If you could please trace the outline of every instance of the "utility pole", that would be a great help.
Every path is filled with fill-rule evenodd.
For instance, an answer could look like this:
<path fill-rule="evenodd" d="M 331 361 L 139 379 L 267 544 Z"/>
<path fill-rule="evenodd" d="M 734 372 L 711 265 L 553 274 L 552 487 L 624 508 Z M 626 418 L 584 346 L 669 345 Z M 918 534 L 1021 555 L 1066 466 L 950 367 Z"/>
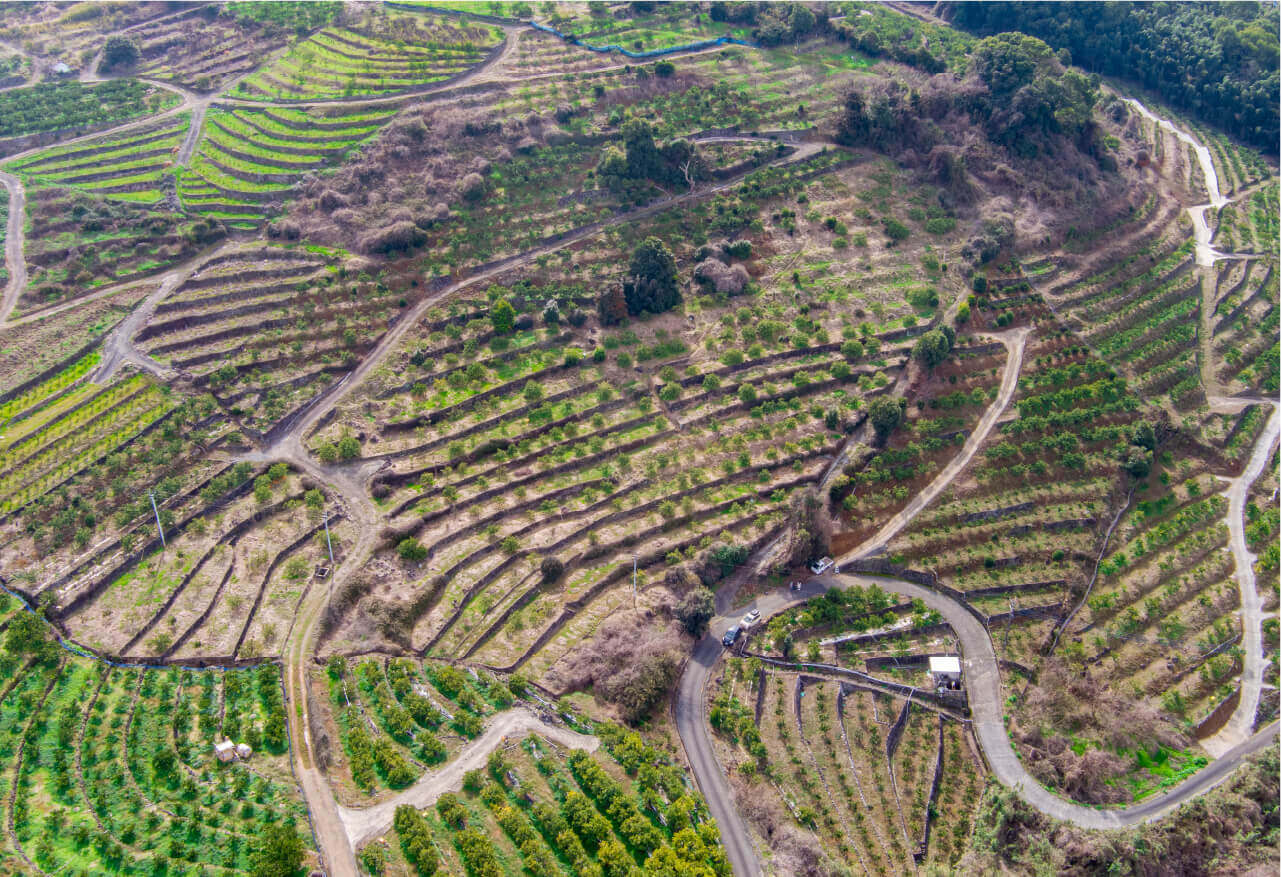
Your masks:
<path fill-rule="evenodd" d="M 634 611 L 638 611 L 637 596 L 637 567 L 638 555 L 634 554 L 633 557 L 633 597 Z"/>
<path fill-rule="evenodd" d="M 335 575 L 335 566 L 332 549 L 332 545 L 328 525 L 328 512 L 326 511 L 323 517 L 323 522 L 325 530 L 328 554 L 330 561 L 330 565 L 328 577 L 327 600 L 327 612 L 331 606 L 332 598 L 332 586 Z"/>
<path fill-rule="evenodd" d="M 167 548 L 167 545 L 154 496 L 154 493 L 149 493 L 149 497 L 151 501 L 159 535 L 162 542 L 162 549 Z"/>

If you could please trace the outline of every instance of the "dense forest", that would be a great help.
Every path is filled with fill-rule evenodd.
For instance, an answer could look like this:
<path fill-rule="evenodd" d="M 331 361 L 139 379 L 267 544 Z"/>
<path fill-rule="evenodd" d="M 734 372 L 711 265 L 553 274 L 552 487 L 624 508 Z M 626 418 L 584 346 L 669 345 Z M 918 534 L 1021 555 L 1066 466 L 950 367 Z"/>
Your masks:
<path fill-rule="evenodd" d="M 1279 121 L 1277 96 L 1281 81 L 1278 72 L 1278 5 L 1248 2 L 1208 3 L 989 2 L 953 4 L 952 14 L 955 25 L 983 34 L 1017 30 L 1042 38 L 1055 48 L 1067 48 L 1074 63 L 1090 71 L 1127 78 L 1159 92 L 1172 105 L 1186 110 L 1261 149 L 1276 153 Z"/>

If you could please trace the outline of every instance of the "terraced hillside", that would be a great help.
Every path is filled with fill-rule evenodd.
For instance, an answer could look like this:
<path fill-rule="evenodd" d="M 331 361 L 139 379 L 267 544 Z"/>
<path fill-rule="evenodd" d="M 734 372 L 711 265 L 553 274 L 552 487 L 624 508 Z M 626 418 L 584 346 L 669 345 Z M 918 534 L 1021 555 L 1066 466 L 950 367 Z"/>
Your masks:
<path fill-rule="evenodd" d="M 214 110 L 207 114 L 197 153 L 179 178 L 178 193 L 184 208 L 229 223 L 234 227 L 255 227 L 275 211 L 304 175 L 340 163 L 351 150 L 374 133 L 393 114 L 394 110 L 355 106 L 333 112 L 279 108 L 257 110 L 240 107 Z"/>
<path fill-rule="evenodd" d="M 337 3 L 278 3 L 274 21 L 270 12 L 259 12 L 260 3 L 230 3 L 220 6 L 189 6 L 178 13 L 140 25 L 131 31 L 142 60 L 140 68 L 146 75 L 203 92 L 222 90 L 234 81 L 250 73 L 262 63 L 262 59 L 282 50 L 290 36 L 328 22 L 337 11 Z"/>
<path fill-rule="evenodd" d="M 18 299 L 18 311 L 25 312 L 60 304 L 152 276 L 189 259 L 227 234 L 219 221 L 185 217 L 172 211 L 163 201 L 152 205 L 60 185 L 37 188 L 29 192 L 27 205 L 29 246 L 24 249 L 29 280 Z M 136 185 L 150 186 L 153 182 L 145 180 Z M 120 183 L 126 190 L 136 184 Z"/>
<path fill-rule="evenodd" d="M 469 26 L 450 20 L 382 13 L 360 30 L 343 27 L 328 27 L 296 45 L 270 65 L 239 82 L 232 91 L 232 96 L 256 100 L 302 101 L 347 98 L 417 90 L 457 75 L 482 61 L 485 50 L 497 43 L 494 30 L 485 26 Z"/>
<path fill-rule="evenodd" d="M 250 872 L 256 865 L 256 848 L 268 826 L 279 824 L 293 829 L 306 823 L 306 810 L 289 773 L 279 670 L 268 664 L 257 670 L 205 672 L 170 669 L 117 669 L 65 653 L 46 642 L 39 658 L 10 649 L 3 657 L 12 675 L 0 698 L 0 732 L 11 755 L 2 779 L 6 831 L 0 856 L 12 873 L 117 872 L 133 869 L 202 869 L 219 873 Z M 223 736 L 250 743 L 255 752 L 249 763 L 219 764 L 208 741 Z M 4 595 L 6 622 L 11 630 L 24 624 L 17 599 Z"/>
<path fill-rule="evenodd" d="M 69 147 L 53 147 L 8 162 L 4 168 L 21 177 L 26 186 L 71 187 L 116 200 L 155 205 L 171 197 L 172 187 L 169 174 L 173 159 L 187 132 L 190 116 L 184 113 L 173 116 L 154 126 L 140 127 L 123 134 L 92 138 Z"/>
<path fill-rule="evenodd" d="M 1071 57 L 1018 34 L 977 40 L 915 4 L 338 4 L 217 2 L 0 6 L 0 69 L 22 77 L 0 95 L 7 269 L 0 314 L 0 737 L 0 857 L 6 873 L 743 874 L 966 872 L 1039 855 L 1041 872 L 1248 870 L 1275 852 L 1256 789 L 1223 812 L 1222 832 L 1150 851 L 1161 828 L 1133 829 L 1198 796 L 1273 739 L 1276 587 L 1277 177 L 1274 160 L 1071 66 Z M 1216 29 L 1214 64 L 1257 63 L 1257 27 Z M 940 685 L 926 668 L 935 656 L 960 658 L 961 686 Z M 1055 843 L 1011 852 L 1050 831 Z"/>

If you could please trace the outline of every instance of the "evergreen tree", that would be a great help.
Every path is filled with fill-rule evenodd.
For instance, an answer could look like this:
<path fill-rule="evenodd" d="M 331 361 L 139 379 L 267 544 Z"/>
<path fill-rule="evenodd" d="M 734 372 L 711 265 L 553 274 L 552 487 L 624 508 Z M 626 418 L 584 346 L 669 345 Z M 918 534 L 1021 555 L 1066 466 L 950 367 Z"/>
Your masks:
<path fill-rule="evenodd" d="M 637 247 L 633 254 L 629 268 L 629 278 L 623 290 L 628 312 L 633 315 L 645 312 L 656 314 L 670 309 L 681 302 L 681 297 L 677 284 L 677 271 L 674 257 L 666 245 L 657 237 L 649 237 Z"/>

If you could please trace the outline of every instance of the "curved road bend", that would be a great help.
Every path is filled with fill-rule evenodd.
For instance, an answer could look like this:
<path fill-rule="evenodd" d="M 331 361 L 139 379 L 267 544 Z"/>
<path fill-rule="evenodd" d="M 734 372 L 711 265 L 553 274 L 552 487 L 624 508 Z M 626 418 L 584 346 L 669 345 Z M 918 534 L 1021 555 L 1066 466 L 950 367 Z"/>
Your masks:
<path fill-rule="evenodd" d="M 733 802 L 726 778 L 716 758 L 706 719 L 706 685 L 722 649 L 720 638 L 732 622 L 728 615 L 713 621 L 709 633 L 697 643 L 681 677 L 674 711 L 677 731 L 696 779 L 714 817 L 718 822 L 730 862 L 739 877 L 754 877 L 762 870 L 749 833 Z M 868 553 L 886 543 L 947 486 L 972 458 L 1010 402 L 1016 389 L 1029 329 L 1023 328 L 995 336 L 1009 351 L 1000 390 L 961 451 L 917 497 L 874 536 L 841 558 L 845 561 Z M 808 599 L 826 588 L 816 583 L 807 583 L 799 593 L 767 593 L 751 605 L 767 618 L 791 603 Z M 718 595 L 718 608 L 729 605 Z"/>
<path fill-rule="evenodd" d="M 1217 759 L 1248 739 L 1255 723 L 1265 668 L 1262 638 L 1263 610 L 1253 567 L 1256 557 L 1249 551 L 1245 537 L 1245 506 L 1250 488 L 1270 461 L 1273 448 L 1281 434 L 1281 409 L 1272 401 L 1273 410 L 1264 431 L 1256 443 L 1248 463 L 1240 476 L 1231 480 L 1228 490 L 1229 506 L 1226 518 L 1235 565 L 1235 575 L 1240 591 L 1241 618 L 1244 650 L 1239 702 L 1228 722 L 1219 732 L 1202 742 L 1203 748 Z"/>
<path fill-rule="evenodd" d="M 765 618 L 833 587 L 878 584 L 882 589 L 910 598 L 920 598 L 952 625 L 961 643 L 976 734 L 995 777 L 1031 805 L 1052 816 L 1091 829 L 1119 828 L 1151 821 L 1222 782 L 1242 760 L 1265 748 L 1277 734 L 1277 722 L 1250 737 L 1247 729 L 1231 741 L 1211 764 L 1163 795 L 1122 810 L 1100 810 L 1075 804 L 1051 793 L 1025 771 L 1010 742 L 1004 724 L 999 667 L 989 635 L 978 619 L 959 603 L 926 587 L 891 579 L 843 575 L 808 581 L 800 592 L 771 592 L 742 610 L 757 609 Z M 722 616 L 712 621 L 708 634 L 699 641 L 681 679 L 675 709 L 677 729 L 697 781 L 718 823 L 736 875 L 753 877 L 762 871 L 749 834 L 734 805 L 725 776 L 715 756 L 706 720 L 706 684 L 721 652 L 720 637 L 735 622 L 732 616 Z M 1008 404 L 1016 386 L 1026 338 L 1026 334 L 1004 341 L 1011 350 L 999 394 L 959 457 L 968 461 Z M 1240 511 L 1249 487 L 1268 460 L 1281 423 L 1281 412 L 1276 411 L 1254 450 L 1246 472 L 1233 483 L 1233 496 L 1239 495 Z M 889 526 L 843 559 L 859 556 L 887 541 L 947 485 L 964 466 L 947 466 L 921 496 L 930 495 L 889 533 Z M 1242 533 L 1243 520 L 1238 510 L 1233 534 Z"/>
<path fill-rule="evenodd" d="M 706 685 L 722 651 L 721 638 L 733 621 L 722 616 L 713 623 L 708 633 L 698 641 L 681 677 L 674 709 L 676 727 L 697 784 L 707 803 L 711 815 L 717 822 L 728 858 L 736 877 L 758 877 L 761 873 L 760 862 L 749 832 L 736 806 L 725 775 L 716 757 L 706 719 Z M 769 597 L 782 596 L 771 594 L 755 602 L 754 607 L 767 603 Z"/>
<path fill-rule="evenodd" d="M 879 585 L 883 590 L 910 599 L 920 599 L 952 626 L 960 643 L 974 730 L 993 775 L 1030 805 L 1052 817 L 1090 829 L 1119 829 L 1152 821 L 1223 782 L 1243 760 L 1271 745 L 1279 730 L 1275 722 L 1231 748 L 1199 772 L 1162 795 L 1124 809 L 1096 809 L 1071 802 L 1050 792 L 1025 770 L 1006 732 L 999 667 L 992 642 L 984 625 L 963 605 L 929 588 L 894 579 L 843 574 L 808 580 L 799 592 L 778 591 L 765 594 L 744 610 L 756 608 L 764 618 L 836 587 Z M 723 616 L 712 621 L 708 633 L 699 641 L 682 677 L 675 710 L 677 727 L 699 786 L 717 823 L 737 877 L 754 877 L 762 872 L 748 831 L 736 809 L 724 774 L 715 756 L 706 722 L 705 687 L 722 649 L 719 639 L 737 619 Z"/>
<path fill-rule="evenodd" d="M 1161 795 L 1123 809 L 1097 809 L 1077 804 L 1050 792 L 1024 769 L 1006 732 L 999 668 L 990 636 L 982 623 L 961 604 L 933 590 L 907 582 L 883 578 L 842 575 L 822 579 L 820 588 L 878 585 L 885 590 L 910 599 L 920 598 L 929 608 L 940 613 L 956 634 L 960 643 L 974 730 L 993 774 L 1004 785 L 1015 790 L 1024 801 L 1050 816 L 1089 829 L 1118 829 L 1153 821 L 1191 798 L 1219 785 L 1244 758 L 1268 746 L 1279 730 L 1275 722 L 1252 737 L 1246 739 L 1192 777 Z"/>

